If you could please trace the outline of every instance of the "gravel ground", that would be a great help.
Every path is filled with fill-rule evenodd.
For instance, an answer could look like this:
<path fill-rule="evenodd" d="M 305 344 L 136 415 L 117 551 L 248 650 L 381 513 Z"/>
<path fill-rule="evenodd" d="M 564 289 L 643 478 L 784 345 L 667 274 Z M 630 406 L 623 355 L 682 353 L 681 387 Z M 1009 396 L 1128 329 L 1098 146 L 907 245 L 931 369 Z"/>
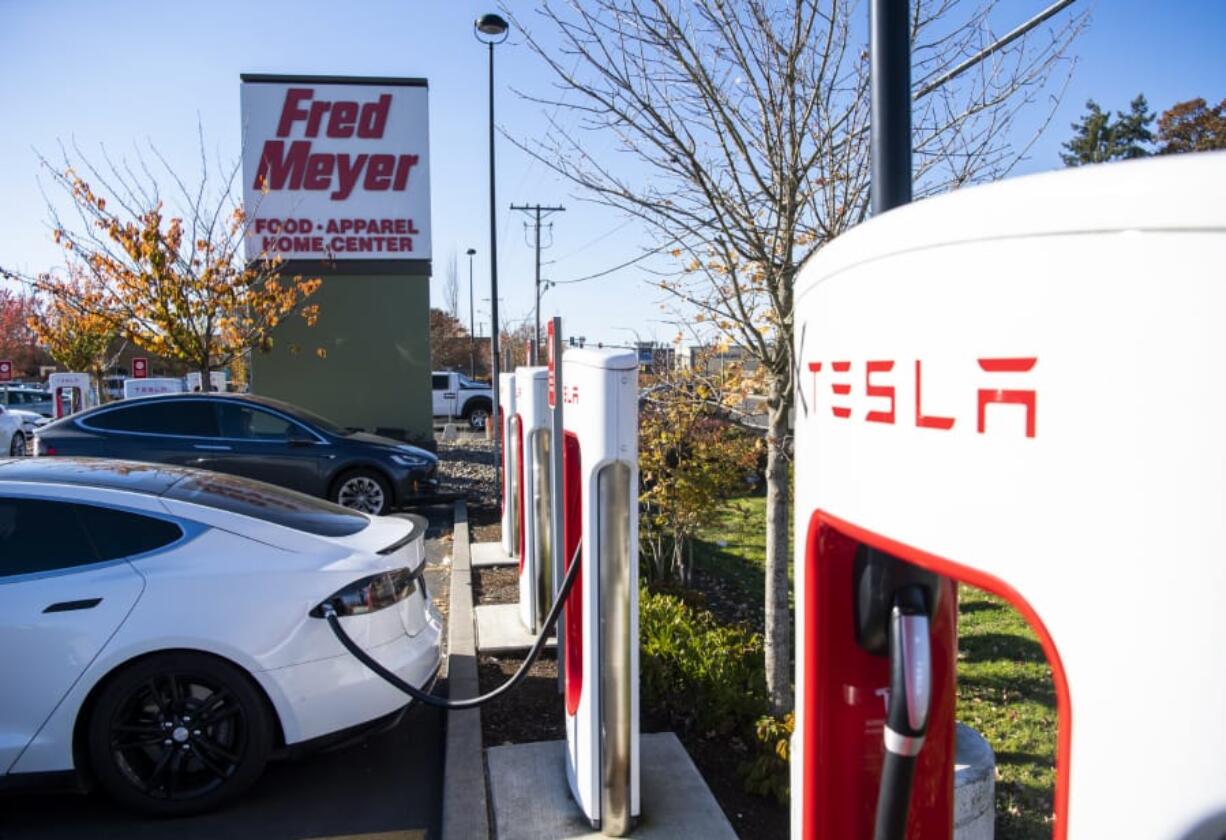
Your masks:
<path fill-rule="evenodd" d="M 438 440 L 439 472 L 441 490 L 466 494 L 471 509 L 497 507 L 496 485 L 493 466 L 493 446 L 491 441 L 475 437 L 463 437 L 455 441 Z"/>

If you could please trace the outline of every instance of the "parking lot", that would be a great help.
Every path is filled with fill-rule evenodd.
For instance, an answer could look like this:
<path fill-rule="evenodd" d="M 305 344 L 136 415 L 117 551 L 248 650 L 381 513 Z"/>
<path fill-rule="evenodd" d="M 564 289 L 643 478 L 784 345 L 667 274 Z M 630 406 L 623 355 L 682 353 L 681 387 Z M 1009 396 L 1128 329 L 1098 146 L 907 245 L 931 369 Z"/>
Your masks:
<path fill-rule="evenodd" d="M 87 795 L 69 793 L 7 794 L 0 797 L 0 839 L 53 838 L 182 838 L 248 838 L 302 840 L 309 838 L 378 838 L 382 840 L 439 837 L 440 831 L 445 714 L 419 704 L 411 707 L 397 727 L 357 743 L 299 758 L 272 763 L 254 788 L 232 805 L 214 813 L 171 820 L 145 818 L 124 810 L 97 792 Z M 429 518 L 427 583 L 433 596 L 442 592 L 449 567 L 443 564 L 449 549 L 441 537 L 451 530 L 451 508 L 443 506 L 415 511 Z"/>

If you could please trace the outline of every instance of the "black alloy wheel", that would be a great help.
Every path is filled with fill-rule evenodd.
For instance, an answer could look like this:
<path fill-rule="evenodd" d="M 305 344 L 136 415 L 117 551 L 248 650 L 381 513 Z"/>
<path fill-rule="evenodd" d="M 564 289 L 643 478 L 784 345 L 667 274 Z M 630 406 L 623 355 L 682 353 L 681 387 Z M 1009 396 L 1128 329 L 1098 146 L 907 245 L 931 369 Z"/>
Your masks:
<path fill-rule="evenodd" d="M 91 716 L 88 734 L 89 760 L 99 782 L 119 802 L 149 814 L 175 816 L 207 811 L 247 789 L 261 774 L 272 745 L 272 722 L 264 702 L 245 674 L 227 663 L 207 655 L 185 652 L 151 656 L 124 670 L 102 690 Z"/>
<path fill-rule="evenodd" d="M 24 432 L 18 431 L 12 435 L 10 446 L 10 456 L 19 457 L 26 455 L 26 440 Z"/>

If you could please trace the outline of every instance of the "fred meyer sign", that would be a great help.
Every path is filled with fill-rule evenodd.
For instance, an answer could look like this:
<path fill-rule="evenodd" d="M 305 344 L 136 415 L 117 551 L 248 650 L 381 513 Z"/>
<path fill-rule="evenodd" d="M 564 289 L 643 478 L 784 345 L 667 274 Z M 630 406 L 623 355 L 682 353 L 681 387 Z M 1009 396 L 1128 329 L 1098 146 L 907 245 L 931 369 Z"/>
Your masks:
<path fill-rule="evenodd" d="M 336 260 L 430 260 L 430 209 L 428 135 L 428 90 L 424 80 L 310 78 L 244 75 L 242 79 L 243 167 L 248 259 L 279 256 L 285 259 Z"/>

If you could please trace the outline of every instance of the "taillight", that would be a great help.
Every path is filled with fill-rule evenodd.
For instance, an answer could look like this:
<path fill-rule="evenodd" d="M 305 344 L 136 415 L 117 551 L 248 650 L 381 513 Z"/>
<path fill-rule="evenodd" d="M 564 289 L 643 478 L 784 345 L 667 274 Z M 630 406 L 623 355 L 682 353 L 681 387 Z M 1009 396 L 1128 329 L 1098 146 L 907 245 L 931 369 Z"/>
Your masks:
<path fill-rule="evenodd" d="M 416 592 L 418 573 L 406 568 L 390 572 L 373 575 L 355 582 L 338 591 L 309 612 L 312 617 L 324 618 L 324 605 L 330 605 L 339 617 L 368 614 L 399 603 Z"/>

